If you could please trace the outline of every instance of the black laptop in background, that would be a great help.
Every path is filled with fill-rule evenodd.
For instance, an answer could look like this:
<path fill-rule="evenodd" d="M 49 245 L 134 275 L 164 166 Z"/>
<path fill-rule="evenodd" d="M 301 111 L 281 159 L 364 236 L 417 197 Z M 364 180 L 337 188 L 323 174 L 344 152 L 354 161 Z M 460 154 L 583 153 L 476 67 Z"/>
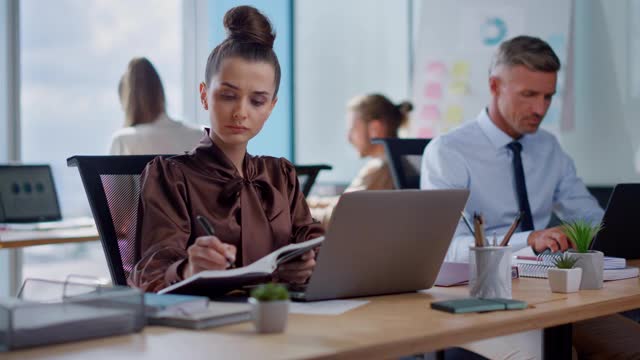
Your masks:
<path fill-rule="evenodd" d="M 60 221 L 62 217 L 50 165 L 0 165 L 0 223 L 31 223 L 49 221 Z"/>
<path fill-rule="evenodd" d="M 640 184 L 618 184 L 615 187 L 609 199 L 602 222 L 603 228 L 596 236 L 591 247 L 594 250 L 602 251 L 606 256 L 621 257 L 627 259 L 640 259 Z"/>

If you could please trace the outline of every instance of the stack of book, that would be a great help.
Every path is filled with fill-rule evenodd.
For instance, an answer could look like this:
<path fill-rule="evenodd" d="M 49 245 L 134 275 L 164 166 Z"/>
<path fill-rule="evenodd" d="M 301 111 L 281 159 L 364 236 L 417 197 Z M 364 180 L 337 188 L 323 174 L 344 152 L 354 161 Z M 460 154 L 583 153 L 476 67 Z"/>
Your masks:
<path fill-rule="evenodd" d="M 241 303 L 210 301 L 207 297 L 199 296 L 167 294 L 145 293 L 144 297 L 145 305 L 145 313 L 148 325 L 159 325 L 195 329 L 201 329 L 246 321 L 250 320 L 250 305 L 245 302 Z"/>

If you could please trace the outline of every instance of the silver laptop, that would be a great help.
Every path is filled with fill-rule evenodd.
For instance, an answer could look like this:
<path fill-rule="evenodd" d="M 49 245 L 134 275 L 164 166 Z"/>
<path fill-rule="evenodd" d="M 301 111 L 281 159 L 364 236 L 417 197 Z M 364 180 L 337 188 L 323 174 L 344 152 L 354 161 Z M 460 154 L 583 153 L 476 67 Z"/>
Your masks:
<path fill-rule="evenodd" d="M 307 301 L 378 295 L 408 292 L 429 288 L 433 285 L 449 246 L 469 194 L 468 190 L 396 190 L 392 191 L 361 191 L 344 194 L 333 212 L 328 232 L 318 255 L 316 267 L 304 291 L 292 291 L 292 299 Z"/>

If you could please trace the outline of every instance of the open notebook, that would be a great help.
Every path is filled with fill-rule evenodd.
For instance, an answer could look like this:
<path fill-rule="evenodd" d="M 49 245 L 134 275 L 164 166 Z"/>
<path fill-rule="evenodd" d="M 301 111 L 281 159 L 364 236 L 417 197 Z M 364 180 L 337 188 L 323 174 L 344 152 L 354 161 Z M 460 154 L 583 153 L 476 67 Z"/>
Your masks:
<path fill-rule="evenodd" d="M 225 270 L 213 270 L 203 271 L 159 291 L 160 294 L 181 294 L 210 296 L 215 295 L 221 295 L 231 290 L 240 288 L 244 286 L 255 285 L 266 281 L 278 267 L 280 265 L 293 260 L 314 248 L 319 247 L 324 240 L 323 236 L 299 243 L 290 244 L 276 250 L 251 264 L 240 268 Z"/>

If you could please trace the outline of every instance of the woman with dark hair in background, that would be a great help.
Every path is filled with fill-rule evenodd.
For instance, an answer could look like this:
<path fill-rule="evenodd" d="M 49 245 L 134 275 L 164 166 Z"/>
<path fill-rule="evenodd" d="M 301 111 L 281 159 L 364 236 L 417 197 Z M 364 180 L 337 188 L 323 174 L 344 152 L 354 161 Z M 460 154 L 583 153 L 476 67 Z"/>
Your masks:
<path fill-rule="evenodd" d="M 203 134 L 202 130 L 171 119 L 166 113 L 166 103 L 164 90 L 160 77 L 151 62 L 145 58 L 134 58 L 129 62 L 127 70 L 119 82 L 118 91 L 120 100 L 125 113 L 125 127 L 115 132 L 112 138 L 110 154 L 115 155 L 170 154 L 179 154 L 191 149 L 196 145 Z"/>
<path fill-rule="evenodd" d="M 212 51 L 207 61 L 204 82 L 200 84 L 200 98 L 203 108 L 208 111 L 211 127 L 195 149 L 186 154 L 167 159 L 157 158 L 148 165 L 142 176 L 142 187 L 138 219 L 138 242 L 141 258 L 131 276 L 130 283 L 147 291 L 156 291 L 204 270 L 223 270 L 228 268 L 228 260 L 239 266 L 249 265 L 274 250 L 290 243 L 306 241 L 324 234 L 321 225 L 313 221 L 298 182 L 294 167 L 287 159 L 247 154 L 247 143 L 259 133 L 276 104 L 280 77 L 280 66 L 273 48 L 275 37 L 268 19 L 255 8 L 246 5 L 230 9 L 223 18 L 228 37 Z M 276 273 L 277 280 L 292 283 L 304 283 L 309 277 L 315 265 L 315 252 L 310 250 L 298 260 L 280 266 Z M 215 236 L 208 236 L 195 220 L 198 215 L 207 217 L 215 229 Z"/>
<path fill-rule="evenodd" d="M 379 94 L 370 94 L 353 98 L 348 104 L 347 119 L 349 128 L 348 139 L 362 158 L 371 158 L 360 170 L 358 174 L 344 192 L 363 190 L 388 190 L 394 188 L 392 177 L 382 144 L 373 144 L 370 139 L 377 138 L 396 138 L 400 128 L 406 125 L 409 112 L 413 109 L 412 104 L 406 101 L 396 105 L 383 95 Z M 333 197 L 309 197 L 308 202 L 313 216 L 320 221 L 326 227 L 330 219 L 333 209 L 339 200 L 339 196 Z"/>

